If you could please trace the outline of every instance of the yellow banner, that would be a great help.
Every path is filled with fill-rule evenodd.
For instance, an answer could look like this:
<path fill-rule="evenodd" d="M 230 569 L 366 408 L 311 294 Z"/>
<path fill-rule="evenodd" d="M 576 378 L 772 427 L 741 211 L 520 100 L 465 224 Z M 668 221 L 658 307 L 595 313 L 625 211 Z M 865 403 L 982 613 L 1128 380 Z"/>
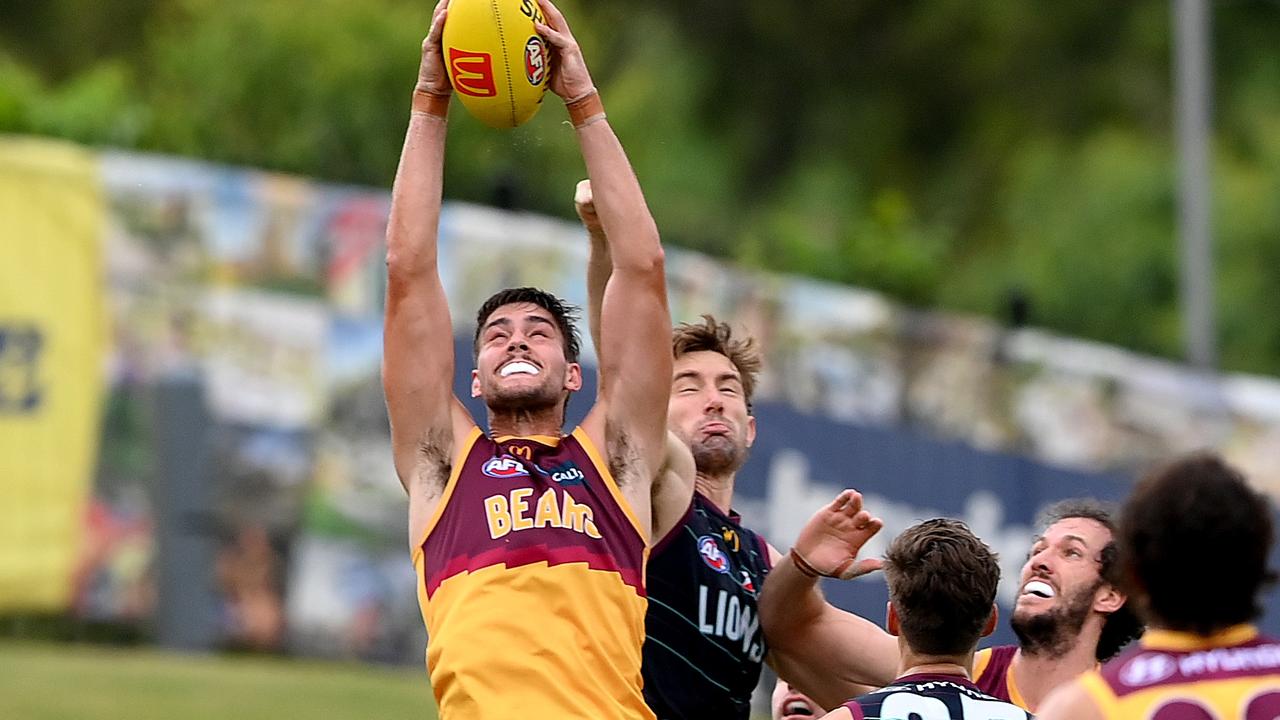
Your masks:
<path fill-rule="evenodd" d="M 101 251 L 105 212 L 95 155 L 70 145 L 30 139 L 0 137 L 0 611 L 58 611 L 67 609 L 98 446 L 106 328 Z"/>

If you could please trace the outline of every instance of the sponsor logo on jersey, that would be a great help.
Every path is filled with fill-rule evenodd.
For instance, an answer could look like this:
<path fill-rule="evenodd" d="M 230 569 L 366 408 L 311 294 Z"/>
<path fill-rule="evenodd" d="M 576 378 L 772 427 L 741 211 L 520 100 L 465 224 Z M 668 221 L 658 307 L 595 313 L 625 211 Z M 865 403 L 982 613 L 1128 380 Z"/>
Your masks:
<path fill-rule="evenodd" d="M 741 579 L 740 584 L 744 590 L 753 595 L 756 593 L 756 588 L 752 578 L 749 573 L 744 567 L 740 571 Z"/>
<path fill-rule="evenodd" d="M 504 455 L 491 458 L 482 465 L 482 472 L 487 476 L 501 479 L 528 476 L 529 472 L 521 462 L 510 456 Z"/>
<path fill-rule="evenodd" d="M 585 474 L 577 466 L 574 462 L 570 460 L 544 471 L 552 480 L 562 486 L 583 485 L 585 481 Z"/>
<path fill-rule="evenodd" d="M 1133 687 L 1139 687 L 1160 682 L 1172 676 L 1177 670 L 1177 662 L 1171 656 L 1161 653 L 1143 653 L 1129 660 L 1121 670 L 1118 678 L 1126 685 Z"/>
<path fill-rule="evenodd" d="M 698 538 L 697 545 L 699 553 L 707 566 L 719 573 L 726 574 L 730 572 L 728 557 L 721 549 L 716 537 L 711 535 L 705 535 Z"/>

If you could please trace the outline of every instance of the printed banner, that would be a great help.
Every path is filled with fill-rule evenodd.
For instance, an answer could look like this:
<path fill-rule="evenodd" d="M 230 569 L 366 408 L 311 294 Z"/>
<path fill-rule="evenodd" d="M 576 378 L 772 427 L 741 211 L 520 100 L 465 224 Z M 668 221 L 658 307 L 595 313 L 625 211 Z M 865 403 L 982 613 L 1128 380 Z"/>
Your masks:
<path fill-rule="evenodd" d="M 101 246 L 105 211 L 94 155 L 71 146 L 43 141 L 0 139 L 0 314 L 0 611 L 59 611 L 69 607 L 73 571 L 78 557 L 99 439 L 105 330 L 101 272 Z"/>

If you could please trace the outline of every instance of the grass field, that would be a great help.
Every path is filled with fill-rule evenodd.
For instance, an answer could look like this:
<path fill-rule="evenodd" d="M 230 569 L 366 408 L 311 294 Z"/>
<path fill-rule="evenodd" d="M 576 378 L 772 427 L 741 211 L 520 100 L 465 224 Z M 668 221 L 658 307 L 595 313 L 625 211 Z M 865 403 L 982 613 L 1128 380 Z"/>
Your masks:
<path fill-rule="evenodd" d="M 0 641 L 0 718 L 7 720 L 289 720 L 399 719 L 433 720 L 437 717 L 424 670 L 379 668 L 365 665 L 326 663 L 296 660 L 172 654 L 148 649 L 114 649 L 97 646 Z"/>

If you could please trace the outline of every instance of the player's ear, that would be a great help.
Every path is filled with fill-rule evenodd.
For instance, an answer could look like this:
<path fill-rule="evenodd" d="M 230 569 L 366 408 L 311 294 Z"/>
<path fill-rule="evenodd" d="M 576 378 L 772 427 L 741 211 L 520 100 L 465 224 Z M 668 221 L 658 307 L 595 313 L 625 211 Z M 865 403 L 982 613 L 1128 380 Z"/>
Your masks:
<path fill-rule="evenodd" d="M 999 610 L 997 605 L 993 603 L 991 612 L 981 634 L 981 637 L 986 637 L 992 634 L 995 630 L 997 626 L 999 618 Z"/>
<path fill-rule="evenodd" d="M 479 379 L 479 374 L 477 369 L 473 369 L 471 372 L 471 388 L 470 393 L 473 398 L 481 396 L 481 389 Z"/>
<path fill-rule="evenodd" d="M 565 389 L 571 392 L 575 392 L 581 389 L 583 381 L 581 365 L 575 362 L 567 363 L 565 377 Z"/>
<path fill-rule="evenodd" d="M 896 609 L 891 601 L 886 603 L 886 629 L 889 634 L 896 637 L 900 635 L 900 621 Z"/>
<path fill-rule="evenodd" d="M 1125 603 L 1127 599 L 1126 595 L 1110 584 L 1104 583 L 1095 593 L 1093 608 L 1094 611 L 1106 614 L 1112 613 L 1120 609 Z"/>
<path fill-rule="evenodd" d="M 756 435 L 756 421 L 754 417 L 749 415 L 747 423 L 747 429 L 746 441 L 747 447 L 751 447 L 753 445 Z"/>

